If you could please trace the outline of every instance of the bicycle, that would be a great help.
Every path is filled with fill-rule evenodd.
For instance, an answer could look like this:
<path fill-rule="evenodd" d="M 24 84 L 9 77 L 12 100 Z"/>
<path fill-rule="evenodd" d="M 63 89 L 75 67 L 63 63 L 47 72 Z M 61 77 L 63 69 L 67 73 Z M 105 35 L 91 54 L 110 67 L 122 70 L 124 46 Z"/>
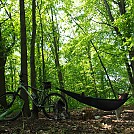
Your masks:
<path fill-rule="evenodd" d="M 62 115 L 67 116 L 68 111 L 68 107 L 67 102 L 65 98 L 65 97 L 58 93 L 54 92 L 55 93 L 50 93 L 44 97 L 44 90 L 40 90 L 27 85 L 24 85 L 24 83 L 22 79 L 22 75 L 20 75 L 20 84 L 17 90 L 13 92 L 8 92 L 0 96 L 0 121 L 11 121 L 15 120 L 21 116 L 23 112 L 24 102 L 23 98 L 19 95 L 20 90 L 25 90 L 25 91 L 29 97 L 32 101 L 34 105 L 36 105 L 37 108 L 42 110 L 45 116 L 50 119 L 66 119 L 62 117 L 64 116 Z M 40 97 L 35 96 L 35 94 L 31 94 L 27 89 L 28 88 L 35 90 L 40 93 Z M 49 89 L 51 85 L 48 85 L 45 88 Z M 62 112 L 61 114 L 61 110 L 63 110 Z"/>

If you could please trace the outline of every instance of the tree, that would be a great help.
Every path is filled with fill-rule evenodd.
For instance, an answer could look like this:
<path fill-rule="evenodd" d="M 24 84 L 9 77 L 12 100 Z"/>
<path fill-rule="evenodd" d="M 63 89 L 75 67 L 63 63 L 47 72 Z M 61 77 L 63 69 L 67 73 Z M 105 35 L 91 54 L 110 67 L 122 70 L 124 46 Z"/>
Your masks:
<path fill-rule="evenodd" d="M 38 6 L 39 13 L 39 17 L 40 31 L 40 37 L 41 35 L 40 39 L 41 41 L 40 42 L 41 46 L 41 50 L 42 64 L 42 79 L 43 81 L 47 81 L 46 78 L 46 70 L 45 66 L 44 53 L 44 32 L 42 31 L 44 31 L 42 19 L 42 13 L 41 13 L 43 2 L 42 4 L 42 0 L 41 1 L 40 5 L 38 2 L 37 8 Z M 38 51 L 40 54 L 40 48 L 38 44 Z M 41 68 L 40 69 L 41 71 Z"/>
<path fill-rule="evenodd" d="M 36 86 L 36 78 L 35 63 L 35 46 L 36 32 L 36 0 L 32 0 L 32 32 L 31 47 L 31 60 L 30 58 L 31 65 L 30 63 L 31 67 L 31 86 L 35 88 Z M 38 107 L 37 109 L 36 105 L 33 104 L 33 116 L 34 118 L 38 118 Z M 33 94 L 37 97 L 37 91 L 33 89 L 32 90 Z"/>
<path fill-rule="evenodd" d="M 0 73 L 1 75 L 0 82 L 1 80 L 0 84 L 0 88 L 1 90 L 0 95 L 5 93 L 6 91 L 5 84 L 6 86 L 5 81 L 5 66 L 8 55 L 10 52 L 12 48 L 15 44 L 15 40 L 16 36 L 14 29 L 14 26 L 12 20 L 12 15 L 10 11 L 9 13 L 7 9 L 3 9 L 5 10 L 5 15 L 9 18 L 5 19 L 4 17 L 2 22 L 0 22 Z M 12 22 L 8 23 L 7 24 L 9 24 L 9 26 L 6 25 L 6 23 L 7 22 L 10 20 Z M 9 31 L 8 29 L 6 32 L 5 31 L 4 28 L 5 30 L 8 26 Z M 3 5 L 4 5 L 2 1 L 0 1 L 2 6 Z M 10 31 L 12 28 L 12 34 Z M 8 38 L 12 38 L 9 40 L 8 42 Z M 5 32 L 1 32 L 3 31 Z"/>
<path fill-rule="evenodd" d="M 25 17 L 25 13 L 24 4 L 24 0 L 21 0 L 19 1 L 20 5 L 20 26 L 21 30 L 20 28 L 21 36 L 21 73 L 23 76 L 23 80 L 25 85 L 28 85 L 28 82 L 27 73 L 28 75 L 27 70 L 27 52 L 26 37 L 26 32 Z M 27 93 L 23 90 L 21 90 L 21 95 L 25 102 L 24 107 L 24 116 L 30 116 L 29 102 Z"/>
<path fill-rule="evenodd" d="M 5 52 L 5 45 L 3 44 L 4 42 L 2 40 L 1 26 L 1 22 L 0 24 L 0 75 L 1 73 L 0 82 L 1 80 L 0 85 L 0 90 L 1 88 L 0 93 L 0 95 L 4 94 L 6 92 L 5 85 L 5 65 L 6 61 Z"/>
<path fill-rule="evenodd" d="M 55 65 L 57 70 L 58 76 L 60 87 L 60 88 L 64 88 L 63 82 L 63 78 L 60 65 L 59 60 L 59 53 L 58 55 L 59 51 L 59 46 L 58 48 L 59 43 L 59 39 L 58 26 L 56 28 L 54 20 L 54 16 L 56 16 L 55 12 L 54 14 L 54 9 L 55 8 L 51 7 L 51 16 L 52 30 L 53 43 L 54 47 L 54 51 L 53 52 L 55 60 Z"/>

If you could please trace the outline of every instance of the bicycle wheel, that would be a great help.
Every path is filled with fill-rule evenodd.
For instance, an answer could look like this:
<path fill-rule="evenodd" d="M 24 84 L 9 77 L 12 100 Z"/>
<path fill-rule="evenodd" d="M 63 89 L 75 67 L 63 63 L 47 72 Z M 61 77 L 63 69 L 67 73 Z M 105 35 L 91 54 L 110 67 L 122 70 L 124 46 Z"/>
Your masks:
<path fill-rule="evenodd" d="M 8 92 L 0 96 L 0 121 L 12 121 L 16 119 L 21 115 L 24 102 L 20 95 L 13 92 Z"/>
<path fill-rule="evenodd" d="M 60 119 L 64 119 L 68 118 L 68 107 L 66 99 L 61 95 L 57 93 L 52 93 L 47 96 L 45 98 L 43 102 L 43 112 L 45 115 L 47 117 L 51 119 L 56 119 L 54 120 Z"/>

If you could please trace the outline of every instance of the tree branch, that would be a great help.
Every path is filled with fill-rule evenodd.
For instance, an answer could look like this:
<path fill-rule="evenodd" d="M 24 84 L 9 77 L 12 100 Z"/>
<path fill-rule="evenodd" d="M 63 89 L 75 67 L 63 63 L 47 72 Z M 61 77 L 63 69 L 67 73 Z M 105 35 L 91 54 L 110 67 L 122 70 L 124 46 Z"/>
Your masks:
<path fill-rule="evenodd" d="M 125 0 L 120 0 L 118 3 L 121 16 L 122 15 L 126 13 L 125 6 Z"/>
<path fill-rule="evenodd" d="M 111 12 L 110 6 L 108 4 L 107 0 L 104 0 L 104 3 L 107 11 L 110 19 L 113 24 L 114 20 L 114 19 Z M 113 27 L 117 34 L 117 35 L 121 35 L 119 31 L 118 27 L 115 26 Z"/>
<path fill-rule="evenodd" d="M 101 24 L 105 24 L 105 25 L 113 27 L 112 25 L 104 22 L 97 22 L 99 21 L 91 20 L 94 21 L 96 23 Z"/>
<path fill-rule="evenodd" d="M 110 7 L 107 2 L 108 1 L 104 0 L 104 3 L 107 11 L 110 19 L 112 23 L 113 21 L 114 23 L 114 19 L 111 12 Z"/>

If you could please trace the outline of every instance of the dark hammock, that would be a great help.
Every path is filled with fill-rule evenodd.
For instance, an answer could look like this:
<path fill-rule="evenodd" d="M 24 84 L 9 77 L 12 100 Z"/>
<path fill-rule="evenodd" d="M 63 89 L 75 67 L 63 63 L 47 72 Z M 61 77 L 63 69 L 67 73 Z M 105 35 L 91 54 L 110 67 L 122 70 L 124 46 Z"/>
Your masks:
<path fill-rule="evenodd" d="M 76 93 L 62 89 L 56 88 L 59 90 L 64 93 L 80 102 L 91 106 L 97 108 L 101 110 L 108 111 L 110 111 L 115 110 L 122 106 L 130 97 L 129 98 L 127 94 L 126 98 L 122 99 L 118 100 L 120 99 L 107 99 L 97 98 L 89 97 L 88 95 L 88 97 L 81 94 Z"/>

